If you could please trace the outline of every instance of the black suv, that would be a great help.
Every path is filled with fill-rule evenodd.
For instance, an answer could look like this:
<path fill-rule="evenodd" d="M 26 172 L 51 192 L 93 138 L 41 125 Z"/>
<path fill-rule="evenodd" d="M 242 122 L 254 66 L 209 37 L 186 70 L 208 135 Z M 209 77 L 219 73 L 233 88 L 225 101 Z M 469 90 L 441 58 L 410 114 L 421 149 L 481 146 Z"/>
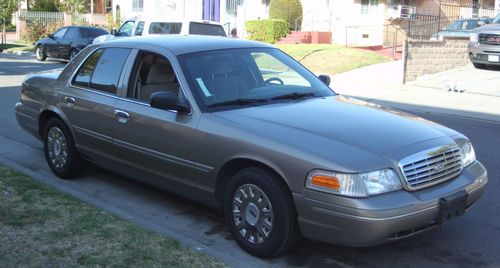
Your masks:
<path fill-rule="evenodd" d="M 47 57 L 51 57 L 71 60 L 75 56 L 77 55 L 79 51 L 86 47 L 87 45 L 91 44 L 95 37 L 108 34 L 107 30 L 95 27 L 73 26 L 66 27 L 62 27 L 46 38 L 38 40 L 35 44 L 35 52 L 37 60 L 44 61 Z"/>

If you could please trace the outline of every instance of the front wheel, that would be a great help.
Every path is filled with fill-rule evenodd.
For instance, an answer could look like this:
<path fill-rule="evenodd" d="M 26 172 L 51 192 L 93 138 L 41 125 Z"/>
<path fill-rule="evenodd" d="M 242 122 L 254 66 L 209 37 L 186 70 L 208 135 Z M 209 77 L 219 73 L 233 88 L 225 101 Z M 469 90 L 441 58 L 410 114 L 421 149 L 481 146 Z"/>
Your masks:
<path fill-rule="evenodd" d="M 35 51 L 36 59 L 39 61 L 45 61 L 47 57 L 45 53 L 45 51 L 41 46 L 37 46 Z"/>
<path fill-rule="evenodd" d="M 241 170 L 234 175 L 228 184 L 224 199 L 225 215 L 230 230 L 237 243 L 246 251 L 253 255 L 260 257 L 273 257 L 287 252 L 296 246 L 300 238 L 300 232 L 298 226 L 296 212 L 290 192 L 280 178 L 267 170 L 255 167 L 249 167 Z"/>
<path fill-rule="evenodd" d="M 59 118 L 50 118 L 45 127 L 44 144 L 44 151 L 46 159 L 51 169 L 58 177 L 65 178 L 70 178 L 75 177 L 81 174 L 85 167 L 85 162 L 81 158 L 76 149 L 72 138 L 64 123 Z"/>

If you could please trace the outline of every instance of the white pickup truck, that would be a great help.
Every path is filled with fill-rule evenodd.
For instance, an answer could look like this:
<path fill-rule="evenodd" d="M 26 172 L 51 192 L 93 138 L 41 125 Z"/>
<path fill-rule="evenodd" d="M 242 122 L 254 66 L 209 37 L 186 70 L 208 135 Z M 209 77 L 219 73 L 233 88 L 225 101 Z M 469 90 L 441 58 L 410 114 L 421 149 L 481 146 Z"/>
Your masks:
<path fill-rule="evenodd" d="M 125 37 L 170 34 L 193 35 L 204 35 L 221 36 L 228 37 L 222 25 L 216 23 L 204 21 L 170 21 L 159 19 L 131 19 L 125 21 L 117 31 L 112 29 L 111 34 L 100 36 L 94 39 L 93 44 L 99 43 L 117 38 Z"/>

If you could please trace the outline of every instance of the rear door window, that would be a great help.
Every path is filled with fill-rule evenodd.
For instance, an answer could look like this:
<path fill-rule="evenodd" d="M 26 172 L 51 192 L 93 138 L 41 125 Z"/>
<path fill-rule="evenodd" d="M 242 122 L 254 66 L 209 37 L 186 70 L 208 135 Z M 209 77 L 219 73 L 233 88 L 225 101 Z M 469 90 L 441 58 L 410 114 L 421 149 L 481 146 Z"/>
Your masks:
<path fill-rule="evenodd" d="M 75 77 L 73 84 L 102 91 L 107 93 L 116 94 L 118 82 L 125 62 L 131 50 L 127 48 L 108 48 L 106 49 L 100 49 L 93 53 L 85 62 L 80 69 Z"/>
<path fill-rule="evenodd" d="M 203 23 L 191 22 L 189 25 L 189 34 L 200 35 L 207 35 L 222 36 L 226 36 L 226 34 L 222 26 L 213 24 Z"/>

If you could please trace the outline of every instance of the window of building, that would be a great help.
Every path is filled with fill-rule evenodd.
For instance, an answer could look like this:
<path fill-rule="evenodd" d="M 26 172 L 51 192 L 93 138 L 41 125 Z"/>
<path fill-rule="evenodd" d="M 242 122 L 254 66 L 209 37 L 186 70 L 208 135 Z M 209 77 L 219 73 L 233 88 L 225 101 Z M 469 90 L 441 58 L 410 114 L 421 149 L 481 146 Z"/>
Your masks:
<path fill-rule="evenodd" d="M 361 14 L 373 14 L 377 13 L 378 10 L 379 0 L 361 0 Z"/>
<path fill-rule="evenodd" d="M 142 11 L 143 9 L 143 0 L 132 0 L 132 10 L 135 11 Z"/>

